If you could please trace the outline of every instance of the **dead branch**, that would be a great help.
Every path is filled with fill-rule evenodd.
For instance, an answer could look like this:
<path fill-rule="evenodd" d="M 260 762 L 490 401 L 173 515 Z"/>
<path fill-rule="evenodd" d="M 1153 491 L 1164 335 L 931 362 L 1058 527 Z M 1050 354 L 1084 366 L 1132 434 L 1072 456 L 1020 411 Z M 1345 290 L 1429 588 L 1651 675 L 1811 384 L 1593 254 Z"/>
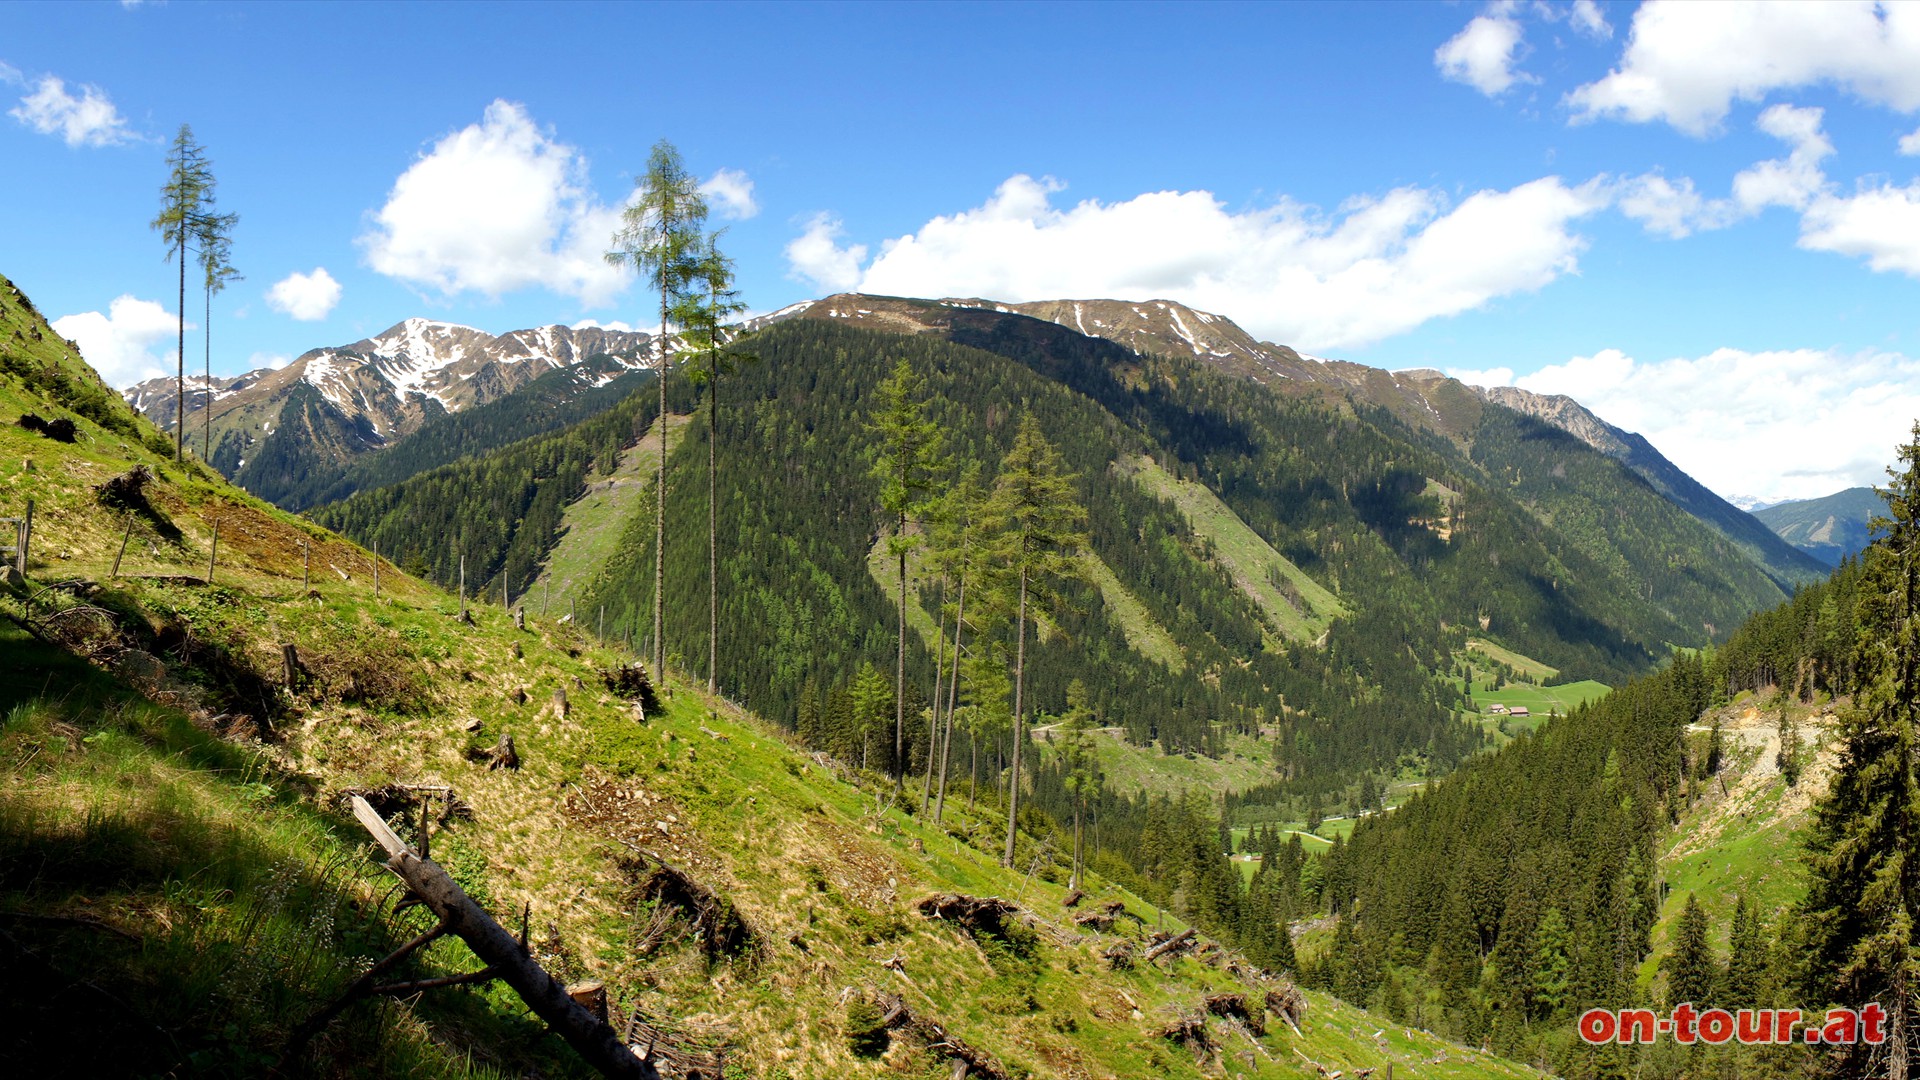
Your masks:
<path fill-rule="evenodd" d="M 1250 1006 L 1245 995 L 1236 993 L 1208 995 L 1203 1001 L 1207 1012 L 1224 1019 L 1236 1019 L 1245 1024 L 1255 1037 L 1265 1036 L 1264 1010 Z"/>
<path fill-rule="evenodd" d="M 1169 937 L 1155 936 L 1162 938 L 1148 948 L 1142 957 L 1145 961 L 1151 963 L 1162 955 L 1177 954 L 1189 948 L 1193 943 L 1195 932 L 1191 927 Z"/>
<path fill-rule="evenodd" d="M 658 1070 L 623 1044 L 617 1032 L 571 998 L 563 985 L 532 959 L 526 947 L 473 902 L 445 870 L 409 849 L 363 799 L 353 799 L 354 815 L 389 855 L 387 865 L 439 918 L 442 929 L 461 938 L 479 959 L 494 971 L 589 1064 L 606 1076 L 660 1080 Z"/>
<path fill-rule="evenodd" d="M 930 1052 L 945 1056 L 953 1063 L 952 1076 L 957 1079 L 975 1075 L 990 1080 L 1012 1080 L 1011 1074 L 989 1053 L 973 1046 L 949 1031 L 941 1024 L 929 1018 L 914 1016 L 905 1001 L 897 995 L 881 994 L 877 1000 L 883 1014 L 883 1023 L 890 1030 L 900 1030 L 920 1040 Z"/>

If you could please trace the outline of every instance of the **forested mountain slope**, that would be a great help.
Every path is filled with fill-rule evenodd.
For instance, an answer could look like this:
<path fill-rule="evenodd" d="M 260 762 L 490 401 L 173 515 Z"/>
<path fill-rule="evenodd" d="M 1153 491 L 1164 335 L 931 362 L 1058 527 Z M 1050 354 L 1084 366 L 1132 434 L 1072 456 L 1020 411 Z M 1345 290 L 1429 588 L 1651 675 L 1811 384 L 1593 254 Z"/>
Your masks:
<path fill-rule="evenodd" d="M 1055 616 L 1063 633 L 1031 644 L 1033 706 L 1057 713 L 1076 675 L 1092 689 L 1103 721 L 1171 751 L 1215 752 L 1224 733 L 1264 736 L 1284 777 L 1309 785 L 1454 763 L 1481 742 L 1447 673 L 1469 635 L 1496 639 L 1579 680 L 1625 681 L 1676 644 L 1701 645 L 1783 594 L 1762 570 L 1616 462 L 1557 428 L 1465 394 L 1460 422 L 1472 424 L 1472 449 L 1344 395 L 1284 395 L 1191 358 L 1145 355 L 1046 321 L 991 309 L 860 296 L 818 302 L 751 339 L 761 362 L 722 382 L 720 664 L 724 689 L 765 714 L 796 724 L 868 665 L 889 665 L 894 616 L 865 564 L 883 525 L 869 464 L 872 387 L 903 356 L 930 380 L 938 422 L 957 451 L 992 468 L 1020 415 L 1037 415 L 1076 471 L 1096 554 L 1181 647 L 1187 662 L 1176 672 L 1137 652 L 1094 588 L 1072 583 Z M 406 561 L 418 555 L 439 581 L 451 583 L 452 545 L 466 529 L 469 582 L 493 595 L 526 592 L 551 541 L 552 505 L 584 493 L 586 470 L 561 475 L 531 462 L 608 460 L 559 432 L 322 509 L 321 519 Z M 674 377 L 668 409 L 695 414 L 669 470 L 668 648 L 694 670 L 705 669 L 705 466 L 709 436 L 699 390 Z M 651 623 L 651 499 L 646 498 L 583 611 L 606 610 L 608 632 L 645 644 Z M 1277 553 L 1269 585 L 1283 596 L 1291 572 L 1335 594 L 1346 613 L 1319 643 L 1300 643 L 1281 630 L 1226 548 Z M 1215 530 L 1128 465 L 1145 455 L 1163 475 L 1204 487 L 1240 528 Z M 596 427 L 587 441 L 608 450 L 650 412 L 634 403 L 631 416 Z M 930 687 L 934 661 L 916 639 L 909 670 Z M 938 602 L 935 580 L 917 586 L 930 613 Z M 1311 606 L 1313 591 L 1294 587 L 1288 602 Z"/>
<path fill-rule="evenodd" d="M 1062 880 L 1066 839 L 1044 814 L 1024 819 L 1016 870 L 998 866 L 995 795 L 952 801 L 942 825 L 889 798 L 891 780 L 796 748 L 783 730 L 671 677 L 642 718 L 629 685 L 604 678 L 631 657 L 575 626 L 461 602 L 345 540 L 265 504 L 196 466 L 173 466 L 162 434 L 128 410 L 0 280 L 0 492 L 9 514 L 34 501 L 36 530 L 24 584 L 0 587 L 0 840 L 1 1062 L 24 1075 L 580 1076 L 584 1066 L 500 984 L 446 985 L 480 966 L 456 939 L 435 941 L 380 973 L 403 1008 L 361 1000 L 321 1024 L 304 1047 L 292 1038 L 382 957 L 432 928 L 431 916 L 401 899 L 341 801 L 360 794 L 525 942 L 531 957 L 567 984 L 600 983 L 618 1020 L 660 1063 L 759 1078 L 938 1075 L 1010 1076 L 1200 1076 L 1303 1077 L 1386 1069 L 1440 1078 L 1534 1075 L 1524 1068 L 1377 1019 L 1314 990 L 1294 999 L 1285 979 L 1208 939 L 1146 959 L 1153 929 L 1187 927 L 1099 871 L 1071 901 Z M 1219 852 L 1204 819 L 1160 821 L 1158 858 L 1172 867 Z M 1004 898 L 1003 917 L 969 925 L 942 915 L 954 898 Z"/>
<path fill-rule="evenodd" d="M 1671 1006 L 1685 1000 L 1736 1007 L 1824 1007 L 1829 989 L 1811 984 L 1802 937 L 1812 926 L 1794 914 L 1805 895 L 1805 865 L 1819 800 L 1835 767 L 1832 700 L 1858 691 L 1854 665 L 1863 567 L 1849 562 L 1826 581 L 1746 623 L 1727 643 L 1702 656 L 1688 655 L 1457 771 L 1393 813 L 1362 822 L 1338 854 L 1322 911 L 1338 918 L 1337 932 L 1305 965 L 1310 980 L 1344 997 L 1528 1060 L 1547 1060 L 1566 1075 L 1730 1076 L 1802 1076 L 1813 1060 L 1794 1049 L 1705 1048 L 1677 1058 L 1673 1046 L 1630 1051 L 1582 1047 L 1572 1034 L 1572 1018 L 1585 1007 Z M 1689 946 L 1682 916 L 1690 903 L 1714 914 L 1710 929 Z"/>
<path fill-rule="evenodd" d="M 1775 532 L 1783 539 L 1824 562 L 1834 565 L 1864 549 L 1872 538 L 1869 524 L 1872 518 L 1886 515 L 1886 503 L 1872 488 L 1856 487 L 1817 499 L 1781 503 L 1756 511 L 1753 516 Z"/>

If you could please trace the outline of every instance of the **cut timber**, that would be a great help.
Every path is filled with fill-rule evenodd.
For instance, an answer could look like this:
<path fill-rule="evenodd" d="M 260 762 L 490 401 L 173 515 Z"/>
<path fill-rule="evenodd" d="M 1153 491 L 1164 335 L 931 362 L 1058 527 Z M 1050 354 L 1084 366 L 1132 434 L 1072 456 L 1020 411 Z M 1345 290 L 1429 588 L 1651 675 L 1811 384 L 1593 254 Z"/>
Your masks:
<path fill-rule="evenodd" d="M 1187 1047 L 1194 1055 L 1196 1062 L 1204 1062 L 1218 1047 L 1206 1024 L 1206 1013 L 1198 1011 L 1177 1016 L 1158 1031 L 1159 1037 Z"/>
<path fill-rule="evenodd" d="M 655 904 L 655 924 L 646 936 L 654 947 L 665 940 L 667 922 L 676 911 L 684 915 L 710 964 L 723 955 L 757 958 L 760 948 L 760 936 L 732 903 L 693 879 L 683 871 L 662 861 L 656 864 L 637 888 L 638 898 Z"/>
<path fill-rule="evenodd" d="M 1244 1023 L 1255 1038 L 1265 1035 L 1264 1009 L 1251 1007 L 1245 995 L 1236 993 L 1208 995 L 1204 1000 L 1206 1011 L 1224 1019 L 1236 1019 Z"/>
<path fill-rule="evenodd" d="M 1081 889 L 1075 888 L 1070 891 L 1062 901 L 1062 906 L 1066 908 L 1071 908 L 1075 907 L 1084 899 L 1086 894 Z"/>
<path fill-rule="evenodd" d="M 447 931 L 461 938 L 482 962 L 505 982 L 589 1064 L 605 1076 L 658 1080 L 660 1072 L 622 1043 L 617 1032 L 569 996 L 566 988 L 532 959 L 525 946 L 476 905 L 441 867 L 410 850 L 363 798 L 352 799 L 354 815 L 388 854 L 387 866 L 440 918 Z"/>
<path fill-rule="evenodd" d="M 1011 1074 L 989 1053 L 973 1046 L 951 1033 L 941 1024 L 928 1018 L 914 1016 L 903 998 L 883 993 L 878 1000 L 885 1026 L 891 1030 L 901 1030 L 924 1042 L 930 1052 L 950 1059 L 950 1076 L 955 1080 L 973 1076 L 994 1080 L 1012 1080 Z"/>
<path fill-rule="evenodd" d="M 1281 1018 L 1292 1028 L 1296 1035 L 1300 1033 L 1300 1024 L 1304 1021 L 1307 1010 L 1307 1002 L 1301 990 L 1290 981 L 1277 989 L 1269 989 L 1265 996 L 1265 1007 Z"/>
<path fill-rule="evenodd" d="M 1107 960 L 1111 969 L 1117 971 L 1130 970 L 1134 965 L 1136 958 L 1135 948 L 1129 941 L 1116 941 L 1100 954 Z"/>
<path fill-rule="evenodd" d="M 1115 923 L 1114 916 L 1103 911 L 1082 912 L 1075 916 L 1073 921 L 1077 926 L 1104 933 L 1113 931 Z"/>
<path fill-rule="evenodd" d="M 1006 922 L 1022 910 L 1017 904 L 995 897 L 976 897 L 956 893 L 931 895 L 917 902 L 915 907 L 923 916 L 957 923 L 975 932 L 982 932 L 998 937 L 1006 937 Z"/>
<path fill-rule="evenodd" d="M 699 730 L 714 740 L 723 742 L 730 741 L 730 737 L 724 733 L 719 732 L 708 728 L 704 725 L 700 725 Z"/>
<path fill-rule="evenodd" d="M 1150 963 L 1163 955 L 1181 952 L 1192 945 L 1195 933 L 1191 927 L 1151 946 L 1144 954 L 1143 959 Z"/>

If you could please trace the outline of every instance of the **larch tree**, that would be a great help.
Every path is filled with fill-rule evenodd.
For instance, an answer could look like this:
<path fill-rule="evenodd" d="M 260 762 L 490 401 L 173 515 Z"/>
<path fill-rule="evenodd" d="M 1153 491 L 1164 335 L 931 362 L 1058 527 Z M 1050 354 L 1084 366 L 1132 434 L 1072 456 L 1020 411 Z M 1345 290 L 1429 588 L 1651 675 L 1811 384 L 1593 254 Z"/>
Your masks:
<path fill-rule="evenodd" d="M 610 265 L 634 267 L 658 293 L 660 307 L 657 373 L 659 400 L 660 451 L 656 487 L 656 521 L 653 617 L 653 658 L 656 677 L 664 686 L 666 649 L 664 637 L 665 521 L 667 462 L 667 406 L 666 383 L 672 352 L 669 347 L 672 309 L 695 283 L 706 234 L 707 207 L 696 178 L 687 169 L 676 147 L 663 139 L 652 147 L 646 172 L 636 180 L 637 195 L 626 208 L 605 258 Z"/>
<path fill-rule="evenodd" d="M 1914 932 L 1920 917 L 1920 697 L 1920 421 L 1916 423 L 1885 488 L 1878 489 L 1890 513 L 1871 522 L 1880 537 L 1863 555 L 1866 565 L 1859 591 L 1854 667 L 1857 687 L 1853 705 L 1840 713 L 1841 757 L 1826 796 L 1818 805 L 1809 858 L 1810 880 L 1801 922 L 1807 929 L 1807 993 L 1855 1009 L 1876 1001 L 1885 1012 L 1885 1042 L 1878 1047 L 1860 1042 L 1842 1049 L 1839 1074 L 1908 1080 L 1920 1031 L 1920 955 L 1915 951 Z"/>
<path fill-rule="evenodd" d="M 717 599 L 717 461 L 719 380 L 724 375 L 733 373 L 739 364 L 756 358 L 741 349 L 739 337 L 728 338 L 728 321 L 747 309 L 735 287 L 735 263 L 718 249 L 719 232 L 708 236 L 693 265 L 691 285 L 675 306 L 675 321 L 681 325 L 687 353 L 695 359 L 692 379 L 705 385 L 708 409 L 709 627 L 707 688 L 710 695 L 717 691 L 718 614 Z"/>
<path fill-rule="evenodd" d="M 907 559 L 920 540 L 908 530 L 927 516 L 938 477 L 945 470 L 944 437 L 937 423 L 929 417 L 924 378 L 915 373 L 907 360 L 901 359 L 877 388 L 878 405 L 869 427 L 880 440 L 872 472 L 881 485 L 880 502 L 893 521 L 894 531 L 887 543 L 888 553 L 896 559 L 899 591 L 896 669 L 894 755 L 896 795 L 903 789 L 906 765 L 905 742 L 905 670 L 908 600 Z"/>
<path fill-rule="evenodd" d="M 150 226 L 161 234 L 169 259 L 176 259 L 179 267 L 176 408 L 176 461 L 183 460 L 185 413 L 184 360 L 184 311 L 188 247 L 200 239 L 214 184 L 211 168 L 203 147 L 195 140 L 189 124 L 182 124 L 167 154 L 168 179 L 162 188 L 161 210 Z"/>
<path fill-rule="evenodd" d="M 983 510 L 987 492 L 981 480 L 981 470 L 978 461 L 969 461 L 962 469 L 958 482 L 943 495 L 941 511 L 934 516 L 934 562 L 955 593 L 951 662 L 946 665 L 947 681 L 943 723 L 937 672 L 936 691 L 930 737 L 936 740 L 939 758 L 938 787 L 933 809 L 935 823 L 942 821 L 951 757 L 955 710 L 959 695 L 969 586 L 979 576 L 978 561 L 982 552 Z M 933 763 L 929 756 L 928 786 L 933 787 Z M 944 626 L 945 604 L 941 611 Z"/>
<path fill-rule="evenodd" d="M 1026 738 L 1024 685 L 1026 629 L 1033 600 L 1044 600 L 1052 583 L 1078 575 L 1077 553 L 1089 542 L 1084 530 L 1087 514 L 1075 496 L 1073 476 L 1042 431 L 1036 417 L 1025 415 L 1000 469 L 988 509 L 1000 541 L 994 557 L 1011 588 L 1016 627 L 1013 684 L 1013 724 L 1007 831 L 1003 865 L 1013 867 L 1017 830 L 1023 744 Z"/>
<path fill-rule="evenodd" d="M 1073 853 L 1069 889 L 1081 888 L 1085 865 L 1084 850 L 1085 817 L 1088 807 L 1097 800 L 1103 781 L 1094 735 L 1095 714 L 1088 703 L 1089 697 L 1084 681 L 1073 679 L 1066 690 L 1067 711 L 1061 716 L 1063 783 L 1073 802 Z"/>
<path fill-rule="evenodd" d="M 214 395 L 211 373 L 211 302 L 214 295 L 241 276 L 231 264 L 230 256 L 233 230 L 238 221 L 238 214 L 219 214 L 210 212 L 215 200 L 210 179 L 206 200 L 206 209 L 196 230 L 198 241 L 198 258 L 202 270 L 205 301 L 205 324 L 203 329 L 205 394 L 202 459 L 210 464 L 214 455 L 211 440 L 211 420 Z"/>

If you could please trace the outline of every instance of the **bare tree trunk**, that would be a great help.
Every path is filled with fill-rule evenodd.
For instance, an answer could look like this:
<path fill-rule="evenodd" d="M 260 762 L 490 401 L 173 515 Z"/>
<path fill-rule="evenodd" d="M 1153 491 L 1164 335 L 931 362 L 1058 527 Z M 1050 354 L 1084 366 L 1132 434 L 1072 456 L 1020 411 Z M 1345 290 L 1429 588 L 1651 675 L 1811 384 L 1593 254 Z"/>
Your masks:
<path fill-rule="evenodd" d="M 928 736 L 926 755 L 927 764 L 921 804 L 921 817 L 925 817 L 932 795 L 936 751 L 940 745 L 939 738 L 940 716 L 943 685 L 943 663 L 945 654 L 944 611 L 944 599 L 947 582 L 943 573 L 936 610 L 940 614 L 936 624 L 936 639 L 934 646 L 936 665 L 936 681 L 929 715 Z"/>
<path fill-rule="evenodd" d="M 907 630 L 907 591 L 905 537 L 906 516 L 903 511 L 899 518 L 896 540 L 902 545 L 898 558 L 898 578 L 900 588 L 896 683 L 896 720 L 894 746 L 894 768 L 897 799 L 903 792 L 906 763 L 904 759 L 905 661 Z"/>
<path fill-rule="evenodd" d="M 665 506 L 667 467 L 667 399 L 666 384 L 668 369 L 668 296 L 663 287 L 661 298 L 661 315 L 658 364 L 657 369 L 659 405 L 657 420 L 660 427 L 660 454 L 657 473 L 656 500 L 656 553 L 654 581 L 653 641 L 656 684 L 664 688 L 666 681 L 664 667 L 665 648 L 664 639 L 664 570 Z"/>
<path fill-rule="evenodd" d="M 939 790 L 935 806 L 934 817 L 936 824 L 942 820 L 947 786 L 947 779 L 953 733 L 954 715 L 957 700 L 958 666 L 961 659 L 961 637 L 964 627 L 964 608 L 967 580 L 963 575 L 960 583 L 956 615 L 954 649 L 942 745 Z"/>
<path fill-rule="evenodd" d="M 1076 797 L 1074 819 L 1074 847 L 1072 872 L 1070 876 L 1069 889 L 1073 890 L 1081 888 L 1082 858 L 1082 801 Z"/>
<path fill-rule="evenodd" d="M 212 290 L 210 284 L 206 290 L 205 324 L 203 329 L 205 376 L 204 392 L 206 396 L 203 408 L 203 460 L 211 465 L 211 407 L 213 403 L 210 360 L 211 346 L 211 300 Z"/>
<path fill-rule="evenodd" d="M 606 1076 L 658 1080 L 659 1072 L 622 1043 L 617 1032 L 570 996 L 567 989 L 532 958 L 525 947 L 468 897 L 444 869 L 408 848 L 362 798 L 353 798 L 354 814 L 389 854 L 388 865 L 453 934 L 459 936 L 488 968 L 504 981 L 589 1064 Z"/>
<path fill-rule="evenodd" d="M 718 381 L 717 360 L 710 350 L 709 373 L 709 488 L 708 492 L 709 512 L 709 571 L 710 585 L 708 689 L 709 696 L 716 693 L 717 637 L 717 402 Z"/>
<path fill-rule="evenodd" d="M 184 417 L 185 409 L 184 374 L 184 313 L 186 232 L 188 223 L 183 205 L 181 220 L 179 224 L 179 289 L 177 359 L 176 462 L 183 462 Z"/>
<path fill-rule="evenodd" d="M 1024 664 L 1024 640 L 1027 602 L 1027 568 L 1023 565 L 1020 572 L 1014 693 L 1013 743 L 1009 781 L 1008 826 L 1003 865 L 1010 868 L 1014 865 L 1020 785 L 1021 750 L 1024 739 L 1023 688 Z"/>

